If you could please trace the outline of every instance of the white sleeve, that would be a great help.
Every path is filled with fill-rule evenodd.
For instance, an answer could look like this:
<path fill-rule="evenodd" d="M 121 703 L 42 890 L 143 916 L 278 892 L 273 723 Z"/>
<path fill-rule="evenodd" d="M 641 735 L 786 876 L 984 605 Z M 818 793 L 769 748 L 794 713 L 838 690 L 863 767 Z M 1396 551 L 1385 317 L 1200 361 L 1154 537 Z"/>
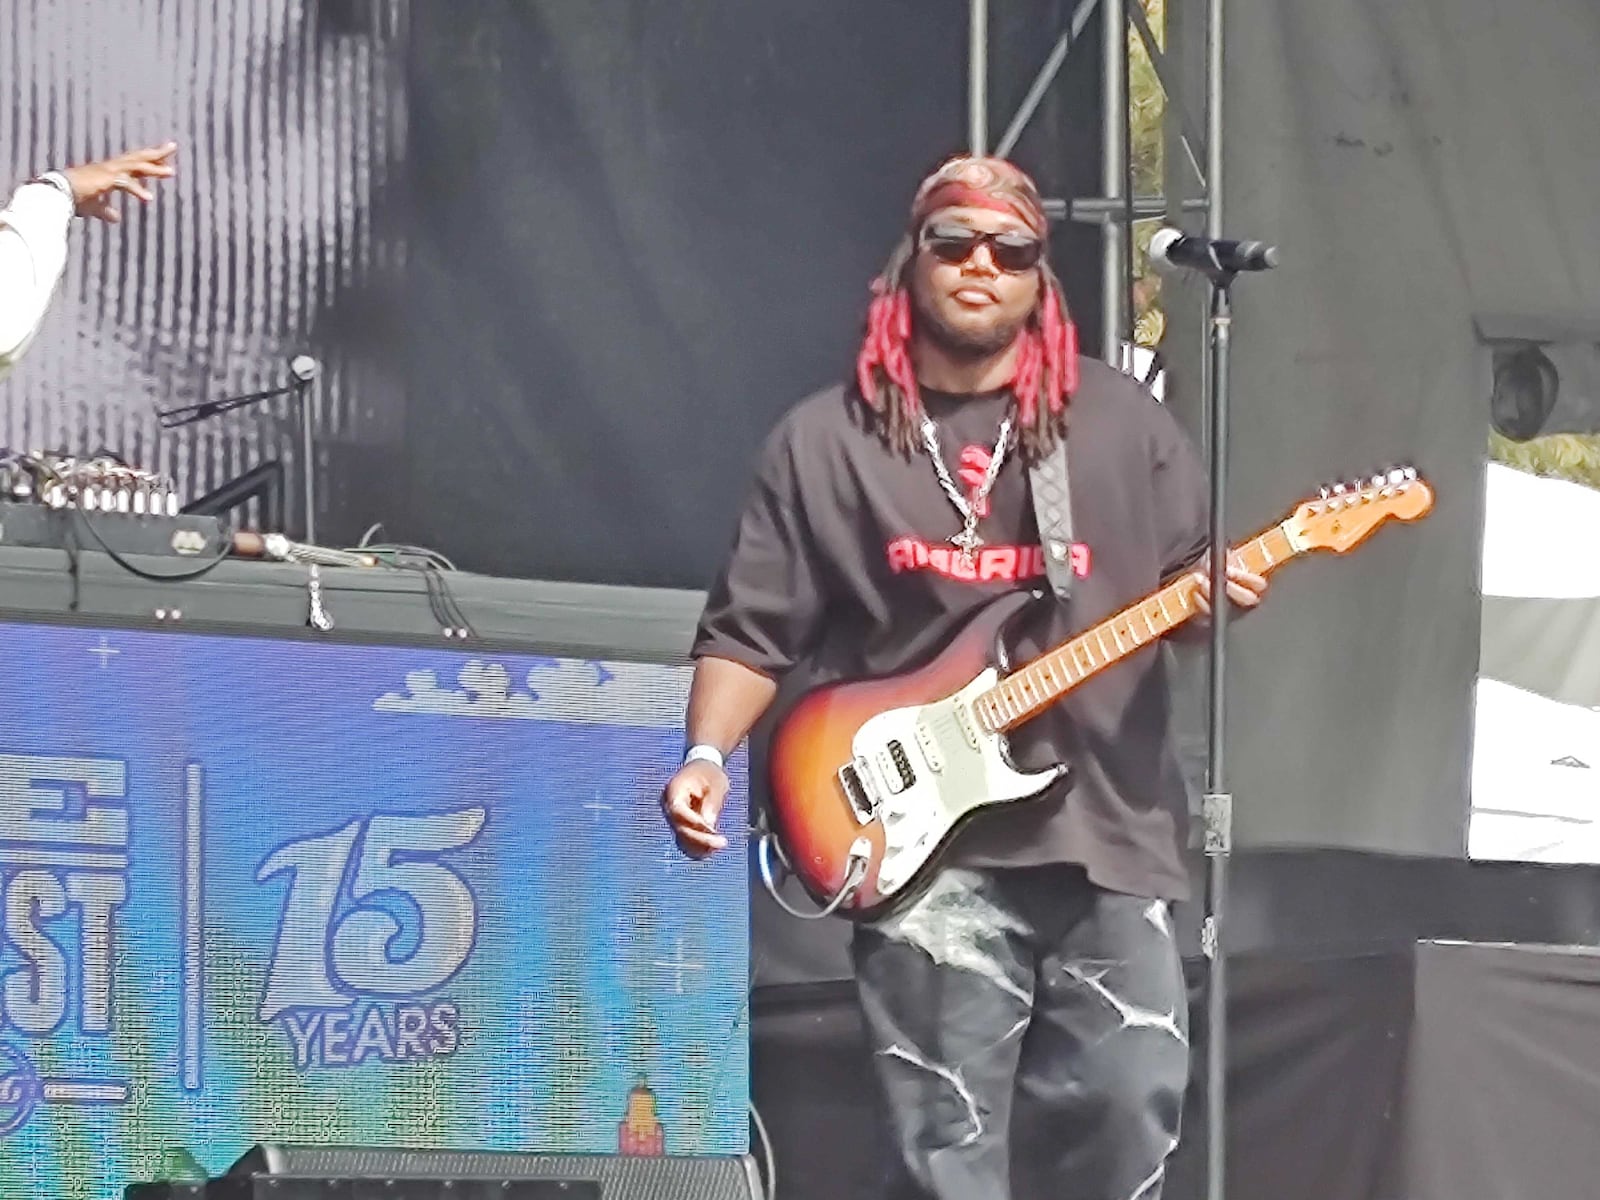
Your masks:
<path fill-rule="evenodd" d="M 0 210 L 0 374 L 20 357 L 40 325 L 67 259 L 67 235 L 73 214 L 73 202 L 57 188 L 47 184 L 26 184 L 15 192 L 8 207 Z"/>

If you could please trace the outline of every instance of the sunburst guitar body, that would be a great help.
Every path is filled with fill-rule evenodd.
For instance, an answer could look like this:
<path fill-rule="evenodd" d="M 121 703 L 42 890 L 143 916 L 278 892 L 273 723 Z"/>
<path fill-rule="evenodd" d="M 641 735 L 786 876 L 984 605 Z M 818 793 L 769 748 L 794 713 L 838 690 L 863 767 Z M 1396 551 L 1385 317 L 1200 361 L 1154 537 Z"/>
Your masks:
<path fill-rule="evenodd" d="M 1182 575 L 1163 588 L 1024 665 L 1014 666 L 1005 659 L 1005 627 L 1034 597 L 1020 592 L 983 609 L 935 658 L 917 670 L 879 678 L 830 684 L 804 694 L 779 720 L 769 749 L 770 807 L 778 851 L 808 893 L 829 911 L 857 920 L 880 918 L 919 893 L 956 830 L 975 813 L 1035 797 L 1066 773 L 1064 765 L 1037 772 L 1019 769 L 1010 758 L 1006 735 L 1091 677 L 1166 634 L 1198 613 L 1199 571 Z M 1324 490 L 1281 522 L 1230 551 L 1232 560 L 1261 575 L 1306 552 L 1351 550 L 1389 519 L 1415 521 L 1433 508 L 1433 491 L 1410 469 Z"/>

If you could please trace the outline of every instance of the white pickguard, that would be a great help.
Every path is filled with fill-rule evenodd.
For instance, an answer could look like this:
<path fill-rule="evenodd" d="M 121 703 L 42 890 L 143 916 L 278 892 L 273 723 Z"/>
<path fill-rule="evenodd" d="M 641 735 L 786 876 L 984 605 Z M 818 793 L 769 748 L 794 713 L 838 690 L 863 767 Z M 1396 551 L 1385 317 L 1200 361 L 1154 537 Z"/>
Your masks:
<path fill-rule="evenodd" d="M 890 897 L 914 878 L 938 850 L 959 820 L 976 809 L 1035 796 L 1062 774 L 1065 768 L 1025 773 L 1013 769 L 1005 760 L 1003 735 L 983 732 L 971 713 L 971 701 L 998 683 L 998 673 L 990 668 L 953 696 L 933 704 L 889 710 L 867 721 L 856 734 L 852 744 L 856 774 L 866 782 L 867 798 L 884 831 L 885 847 L 875 886 L 881 896 Z"/>

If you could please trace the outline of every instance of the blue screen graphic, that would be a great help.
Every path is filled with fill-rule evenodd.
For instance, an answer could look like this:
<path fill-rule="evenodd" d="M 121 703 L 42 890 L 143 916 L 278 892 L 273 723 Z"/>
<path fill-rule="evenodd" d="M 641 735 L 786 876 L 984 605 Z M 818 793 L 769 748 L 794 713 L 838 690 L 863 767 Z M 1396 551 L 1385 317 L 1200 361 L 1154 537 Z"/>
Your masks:
<path fill-rule="evenodd" d="M 723 824 L 734 845 L 708 862 L 683 859 L 662 825 L 656 797 L 679 756 L 687 667 L 56 626 L 0 625 L 0 658 L 10 685 L 0 697 L 0 1175 L 4 1192 L 101 1200 L 187 1156 L 215 1174 L 258 1141 L 615 1154 L 738 1154 L 747 1148 L 747 892 L 743 756 Z"/>

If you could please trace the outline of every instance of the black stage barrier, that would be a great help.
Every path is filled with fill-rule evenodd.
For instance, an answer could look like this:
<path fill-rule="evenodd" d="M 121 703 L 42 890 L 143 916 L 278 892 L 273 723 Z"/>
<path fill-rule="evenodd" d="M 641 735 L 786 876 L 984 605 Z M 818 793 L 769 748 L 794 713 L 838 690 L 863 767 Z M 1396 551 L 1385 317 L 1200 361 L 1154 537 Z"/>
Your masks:
<path fill-rule="evenodd" d="M 1600 953 L 1590 949 L 1423 942 L 1408 949 L 1323 957 L 1252 953 L 1235 960 L 1230 1028 L 1229 1196 L 1238 1200 L 1482 1200 L 1593 1195 L 1600 1168 L 1600 1043 L 1592 1035 L 1600 1016 Z M 754 1092 L 775 1144 L 783 1200 L 873 1200 L 878 1179 L 877 1132 L 869 1059 L 850 986 L 838 983 L 760 989 L 754 1005 Z M 1204 1193 L 1201 1093 L 1192 1087 L 1184 1120 L 1189 1131 L 1170 1164 L 1165 1200 L 1197 1200 Z M 1192 1026 L 1202 1033 L 1198 965 L 1190 961 Z"/>

